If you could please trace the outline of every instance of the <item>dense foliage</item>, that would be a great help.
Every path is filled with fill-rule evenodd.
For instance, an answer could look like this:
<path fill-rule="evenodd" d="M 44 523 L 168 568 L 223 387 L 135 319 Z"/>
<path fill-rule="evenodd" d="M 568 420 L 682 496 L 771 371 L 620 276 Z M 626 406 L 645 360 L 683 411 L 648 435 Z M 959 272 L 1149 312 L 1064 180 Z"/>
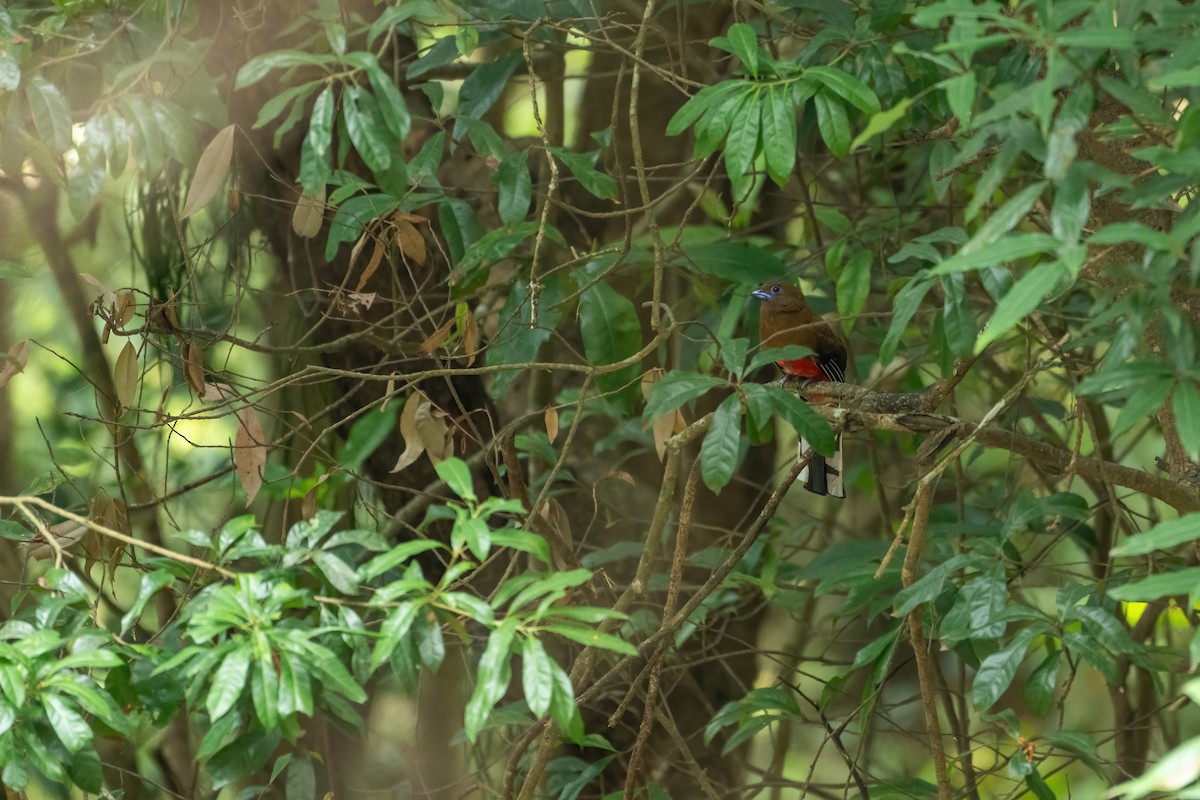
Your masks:
<path fill-rule="evenodd" d="M 0 637 L 0 770 L 10 795 L 160 797 L 465 797 L 999 797 L 1200 796 L 1199 700 L 1200 504 L 1200 214 L 1189 207 L 1200 176 L 1200 11 L 1175 0 L 770 0 L 760 3 L 571 0 L 68 1 L 0 7 L 0 343 L 0 530 L 5 600 Z M 851 344 L 851 385 L 779 387 L 757 335 L 756 284 L 794 279 Z M 821 499 L 796 488 L 798 435 L 826 454 L 846 440 L 848 499 Z"/>

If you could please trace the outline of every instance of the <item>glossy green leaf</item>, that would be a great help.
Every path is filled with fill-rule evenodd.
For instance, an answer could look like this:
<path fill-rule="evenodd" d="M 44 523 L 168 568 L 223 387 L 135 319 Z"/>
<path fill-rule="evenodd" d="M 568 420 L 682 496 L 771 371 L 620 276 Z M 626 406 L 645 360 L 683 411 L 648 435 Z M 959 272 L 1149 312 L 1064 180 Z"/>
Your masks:
<path fill-rule="evenodd" d="M 71 703 L 58 694 L 51 692 L 44 692 L 38 695 L 54 733 L 70 753 L 76 753 L 92 741 L 92 729 Z"/>
<path fill-rule="evenodd" d="M 735 110 L 729 126 L 725 147 L 725 165 L 728 176 L 733 180 L 737 180 L 748 174 L 752 169 L 760 144 L 760 130 L 761 114 L 759 108 L 764 93 L 757 89 L 753 89 L 744 95 Z"/>
<path fill-rule="evenodd" d="M 750 25 L 743 23 L 736 23 L 728 29 L 725 37 L 734 55 L 738 57 L 744 66 L 747 73 L 753 76 L 758 76 L 758 55 L 759 51 L 757 37 L 754 30 Z"/>
<path fill-rule="evenodd" d="M 315 772 L 312 761 L 307 758 L 298 757 L 292 759 L 287 768 L 287 775 L 285 785 L 285 800 L 315 800 L 316 794 L 316 781 Z"/>
<path fill-rule="evenodd" d="M 466 706 L 464 718 L 464 730 L 469 741 L 474 742 L 490 717 L 494 707 L 507 691 L 511 676 L 511 653 L 514 637 L 514 627 L 510 624 L 505 624 L 490 633 L 485 649 L 480 659 L 476 673 L 475 686 Z"/>
<path fill-rule="evenodd" d="M 247 643 L 237 647 L 225 656 L 212 678 L 205 703 L 210 719 L 215 723 L 231 710 L 245 688 L 252 655 L 251 648 Z"/>
<path fill-rule="evenodd" d="M 334 117 L 334 101 L 331 87 L 327 86 L 318 94 L 309 119 L 309 126 L 301 148 L 300 181 L 305 194 L 315 197 L 323 190 L 330 174 L 330 150 L 332 142 Z"/>
<path fill-rule="evenodd" d="M 941 277 L 940 281 L 943 291 L 943 318 L 945 334 L 954 354 L 963 358 L 972 352 L 978 333 L 978 325 L 966 290 L 964 276 L 960 273 L 952 273 Z"/>
<path fill-rule="evenodd" d="M 371 171 L 378 176 L 387 172 L 392 162 L 392 152 L 397 143 L 386 128 L 375 96 L 359 87 L 350 83 L 342 94 L 342 115 L 348 135 L 356 150 Z"/>
<path fill-rule="evenodd" d="M 434 466 L 439 476 L 453 492 L 465 500 L 473 502 L 477 499 L 473 486 L 473 480 L 468 466 L 462 459 L 451 457 L 440 462 Z"/>
<path fill-rule="evenodd" d="M 972 70 L 944 81 L 942 87 L 946 94 L 947 102 L 952 112 L 961 124 L 964 130 L 969 129 L 976 95 L 976 75 Z"/>
<path fill-rule="evenodd" d="M 1055 650 L 1047 656 L 1045 660 L 1034 669 L 1025 683 L 1024 694 L 1026 701 L 1037 715 L 1044 717 L 1049 713 L 1052 705 L 1057 684 L 1057 677 L 1062 654 L 1060 650 Z"/>
<path fill-rule="evenodd" d="M 58 87 L 41 75 L 35 74 L 28 79 L 25 85 L 25 93 L 30 112 L 40 139 L 48 145 L 56 156 L 66 151 L 72 144 L 71 131 L 72 121 L 69 107 L 65 98 Z"/>
<path fill-rule="evenodd" d="M 612 651 L 625 655 L 636 655 L 638 651 L 634 645 L 622 638 L 593 629 L 562 623 L 552 623 L 542 626 L 545 631 L 584 645 Z"/>
<path fill-rule="evenodd" d="M 982 712 L 991 708 L 1012 683 L 1018 668 L 1034 636 L 1029 630 L 1023 630 L 1004 648 L 990 655 L 982 661 L 973 681 L 971 693 L 973 703 L 976 709 Z"/>
<path fill-rule="evenodd" d="M 737 466 L 739 453 L 741 420 L 741 407 L 740 398 L 735 394 L 730 394 L 712 414 L 711 421 L 702 443 L 701 452 L 701 475 L 704 482 L 712 491 L 718 492 L 730 481 Z"/>
<path fill-rule="evenodd" d="M 683 371 L 672 371 L 652 384 L 643 415 L 643 425 L 649 425 L 659 418 L 675 410 L 686 403 L 698 398 L 715 388 L 728 385 L 726 381 L 712 376 Z"/>
<path fill-rule="evenodd" d="M 880 104 L 877 96 L 867 85 L 857 78 L 840 69 L 824 66 L 812 66 L 804 71 L 804 78 L 819 82 L 830 92 L 840 97 L 865 113 L 872 114 L 880 112 Z M 819 91 L 818 96 L 824 93 Z"/>
<path fill-rule="evenodd" d="M 788 93 L 783 87 L 771 86 L 763 97 L 760 103 L 762 148 L 768 174 L 778 186 L 784 186 L 790 178 L 795 166 L 797 143 L 796 107 L 792 103 Z"/>
<path fill-rule="evenodd" d="M 850 146 L 850 150 L 856 150 L 873 138 L 888 131 L 907 115 L 910 108 L 916 100 L 912 98 L 903 98 L 890 108 L 879 111 L 871 116 L 866 126 L 854 139 Z"/>
<path fill-rule="evenodd" d="M 1200 513 L 1193 513 L 1175 520 L 1160 523 L 1146 532 L 1133 537 L 1113 549 L 1113 556 L 1128 556 L 1148 554 L 1156 550 L 1167 550 L 1182 544 L 1191 542 L 1200 537 Z"/>
<path fill-rule="evenodd" d="M 598 366 L 616 363 L 636 354 L 643 346 L 641 327 L 636 308 L 632 301 L 604 282 L 599 282 L 584 292 L 580 299 L 579 313 L 584 352 L 590 364 Z M 640 372 L 639 364 L 631 364 L 616 371 L 597 375 L 596 383 L 604 392 L 613 392 L 631 386 Z"/>
<path fill-rule="evenodd" d="M 794 394 L 780 388 L 771 387 L 771 398 L 779 416 L 793 428 L 799 437 L 804 438 L 817 453 L 828 456 L 833 454 L 836 444 L 833 432 L 828 422 L 815 411 L 803 400 Z"/>
<path fill-rule="evenodd" d="M 75 753 L 65 766 L 67 775 L 75 785 L 87 792 L 95 794 L 101 794 L 103 789 L 103 765 L 97 752 L 92 746 L 86 746 Z"/>
<path fill-rule="evenodd" d="M 523 62 L 523 54 L 519 48 L 507 52 L 495 60 L 476 67 L 468 77 L 464 80 L 459 92 L 457 116 L 479 119 L 490 109 L 499 98 L 510 77 L 518 65 Z M 463 129 L 456 125 L 453 138 L 458 139 Z"/>
<path fill-rule="evenodd" d="M 1200 392 L 1195 381 L 1183 380 L 1176 385 L 1173 397 L 1173 408 L 1177 433 L 1181 444 L 1192 461 L 1200 460 Z"/>
<path fill-rule="evenodd" d="M 836 291 L 837 311 L 842 328 L 849 334 L 853 328 L 857 317 L 865 307 L 871 289 L 871 253 L 866 250 L 858 250 L 850 258 L 838 278 Z"/>
<path fill-rule="evenodd" d="M 356 594 L 358 589 L 356 571 L 348 565 L 340 558 L 332 553 L 321 550 L 312 553 L 313 560 L 329 583 L 341 593 L 351 595 Z"/>
<path fill-rule="evenodd" d="M 209 761 L 206 768 L 214 790 L 219 789 L 260 769 L 275 751 L 282 736 L 278 728 L 270 729 L 254 729 L 231 742 L 214 755 Z"/>
<path fill-rule="evenodd" d="M 564 735 L 569 739 L 577 743 L 581 743 L 584 736 L 584 728 L 581 716 L 575 700 L 575 694 L 569 677 L 564 670 L 552 661 L 551 670 L 554 685 L 550 709 L 550 715 Z"/>
<path fill-rule="evenodd" d="M 1111 589 L 1108 594 L 1113 600 L 1147 602 L 1166 597 L 1188 597 L 1200 587 L 1200 567 L 1191 567 L 1149 576 Z"/>
<path fill-rule="evenodd" d="M 525 700 L 531 711 L 537 718 L 549 713 L 554 687 L 553 666 L 550 658 L 540 641 L 532 637 L 521 640 L 522 668 L 522 684 Z"/>
<path fill-rule="evenodd" d="M 818 91 L 813 98 L 817 115 L 818 128 L 822 138 L 835 157 L 842 158 L 848 153 L 851 140 L 850 124 L 845 108 L 839 99 L 826 90 Z"/>
<path fill-rule="evenodd" d="M 498 187 L 498 212 L 502 221 L 506 224 L 514 224 L 525 219 L 528 213 L 532 197 L 532 180 L 527 164 L 527 150 L 504 157 L 496 173 L 496 180 Z"/>
<path fill-rule="evenodd" d="M 980 353 L 990 344 L 1011 330 L 1037 308 L 1064 276 L 1065 271 L 1058 263 L 1037 265 L 1018 280 L 996 306 L 991 317 L 975 343 L 975 352 Z"/>
<path fill-rule="evenodd" d="M 160 569 L 141 575 L 137 594 L 128 611 L 121 618 L 121 632 L 125 633 L 137 622 L 151 598 L 160 590 L 173 584 L 175 578 L 169 571 Z"/>
<path fill-rule="evenodd" d="M 252 58 L 239 68 L 235 81 L 235 88 L 243 89 L 261 80 L 272 70 L 289 68 L 299 66 L 318 66 L 331 62 L 332 58 L 327 55 L 321 55 L 295 50 L 272 51 Z"/>

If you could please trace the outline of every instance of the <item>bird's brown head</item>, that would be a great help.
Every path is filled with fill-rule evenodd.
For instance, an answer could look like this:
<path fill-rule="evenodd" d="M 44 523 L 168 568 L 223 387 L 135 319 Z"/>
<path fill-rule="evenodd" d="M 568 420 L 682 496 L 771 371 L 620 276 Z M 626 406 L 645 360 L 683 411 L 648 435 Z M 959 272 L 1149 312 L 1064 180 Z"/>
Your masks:
<path fill-rule="evenodd" d="M 785 313 L 799 311 L 807 307 L 805 297 L 802 291 L 794 285 L 781 279 L 773 279 L 764 283 L 750 294 L 762 302 L 764 312 L 777 313 Z"/>

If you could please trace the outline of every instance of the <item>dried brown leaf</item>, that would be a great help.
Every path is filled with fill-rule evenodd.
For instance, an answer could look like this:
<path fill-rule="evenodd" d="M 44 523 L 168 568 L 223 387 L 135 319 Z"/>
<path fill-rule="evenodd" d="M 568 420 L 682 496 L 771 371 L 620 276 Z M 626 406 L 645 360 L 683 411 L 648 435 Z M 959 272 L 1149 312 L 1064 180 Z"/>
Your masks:
<path fill-rule="evenodd" d="M 554 443 L 559 431 L 559 415 L 556 407 L 552 406 L 548 406 L 544 413 L 544 420 L 546 432 L 550 442 Z"/>
<path fill-rule="evenodd" d="M 69 550 L 81 541 L 89 530 L 87 526 L 71 520 L 67 520 L 48 527 L 48 532 L 61 550 Z M 55 556 L 55 549 L 41 537 L 30 544 L 28 552 L 30 557 L 38 559 L 49 559 Z"/>
<path fill-rule="evenodd" d="M 652 424 L 652 431 L 655 449 L 660 461 L 664 459 L 667 441 L 673 433 L 673 429 L 676 421 L 674 415 L 666 414 L 655 420 Z"/>
<path fill-rule="evenodd" d="M 123 327 L 129 323 L 135 315 L 137 307 L 136 298 L 132 291 L 125 290 L 117 294 L 114 310 L 114 320 L 118 327 Z"/>
<path fill-rule="evenodd" d="M 118 358 L 115 365 L 114 376 L 115 389 L 121 406 L 127 408 L 132 406 L 136 398 L 138 372 L 137 353 L 131 341 L 127 341 Z"/>
<path fill-rule="evenodd" d="M 641 382 L 641 391 L 645 400 L 649 400 L 650 395 L 653 385 L 665 375 L 665 371 L 661 368 L 655 367 L 645 372 L 642 377 Z"/>
<path fill-rule="evenodd" d="M 463 334 L 463 351 L 467 359 L 466 366 L 470 367 L 474 362 L 478 354 L 479 328 L 477 320 L 473 310 L 469 310 L 466 316 L 465 324 Z"/>
<path fill-rule="evenodd" d="M 28 340 L 22 340 L 13 345 L 9 350 L 0 369 L 0 388 L 4 387 L 12 377 L 21 372 L 27 364 L 28 358 Z"/>
<path fill-rule="evenodd" d="M 430 405 L 427 399 L 420 391 L 414 391 L 407 399 L 401 413 L 399 425 L 400 432 L 405 444 L 405 449 L 390 472 L 394 473 L 402 470 L 414 463 L 424 451 L 425 446 L 417 431 L 417 416 L 419 408 L 423 405 Z"/>
<path fill-rule="evenodd" d="M 165 318 L 173 330 L 183 330 L 179 320 L 175 302 L 176 294 L 173 290 L 164 305 Z"/>
<path fill-rule="evenodd" d="M 193 391 L 204 400 L 206 390 L 204 376 L 203 357 L 202 352 L 194 339 L 188 339 L 183 348 L 183 356 L 185 380 Z"/>
<path fill-rule="evenodd" d="M 247 498 L 247 506 L 251 503 L 262 485 L 263 473 L 267 458 L 266 440 L 256 412 L 251 405 L 237 411 L 238 425 L 233 454 L 235 469 Z"/>
<path fill-rule="evenodd" d="M 453 452 L 453 442 L 443 415 L 437 412 L 436 408 L 430 403 L 420 405 L 418 409 L 415 420 L 417 433 L 423 444 L 426 454 L 435 465 Z"/>
<path fill-rule="evenodd" d="M 231 124 L 217 133 L 202 153 L 196 166 L 186 199 L 180 215 L 180 219 L 186 219 L 207 205 L 213 198 L 224 183 L 230 169 L 233 151 L 235 126 Z"/>
<path fill-rule="evenodd" d="M 106 285 L 93 276 L 87 273 L 80 273 L 80 278 L 92 288 L 94 292 L 90 297 L 90 302 L 98 300 L 105 305 L 112 305 L 115 301 L 116 297 L 115 293 L 108 289 Z"/>
<path fill-rule="evenodd" d="M 230 188 L 227 193 L 227 207 L 230 212 L 235 212 L 239 210 L 241 193 L 236 189 Z"/>
<path fill-rule="evenodd" d="M 378 237 L 373 237 L 374 243 L 374 248 L 370 258 L 360 277 L 355 292 L 361 293 L 366 284 L 379 268 L 386 250 L 386 246 L 384 241 Z"/>
<path fill-rule="evenodd" d="M 456 319 L 452 318 L 440 327 L 432 334 L 419 346 L 422 353 L 429 354 L 440 347 L 448 340 Z"/>
<path fill-rule="evenodd" d="M 403 256 L 419 266 L 426 266 L 426 247 L 424 239 L 419 230 L 409 221 L 405 219 L 399 219 L 395 221 L 396 231 L 395 240 Z"/>
<path fill-rule="evenodd" d="M 291 223 L 294 233 L 301 238 L 314 238 L 319 234 L 324 220 L 324 216 L 326 193 L 323 187 L 314 198 L 306 194 L 302 194 L 294 210 Z"/>

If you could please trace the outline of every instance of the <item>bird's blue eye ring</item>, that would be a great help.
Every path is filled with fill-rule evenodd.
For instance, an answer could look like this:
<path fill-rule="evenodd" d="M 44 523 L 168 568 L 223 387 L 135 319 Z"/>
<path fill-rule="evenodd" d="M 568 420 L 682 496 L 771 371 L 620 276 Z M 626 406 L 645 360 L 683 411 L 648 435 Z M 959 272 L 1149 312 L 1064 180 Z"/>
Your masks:
<path fill-rule="evenodd" d="M 777 294 L 781 292 L 781 288 L 779 285 L 776 285 L 772 286 L 771 291 L 773 294 Z"/>

